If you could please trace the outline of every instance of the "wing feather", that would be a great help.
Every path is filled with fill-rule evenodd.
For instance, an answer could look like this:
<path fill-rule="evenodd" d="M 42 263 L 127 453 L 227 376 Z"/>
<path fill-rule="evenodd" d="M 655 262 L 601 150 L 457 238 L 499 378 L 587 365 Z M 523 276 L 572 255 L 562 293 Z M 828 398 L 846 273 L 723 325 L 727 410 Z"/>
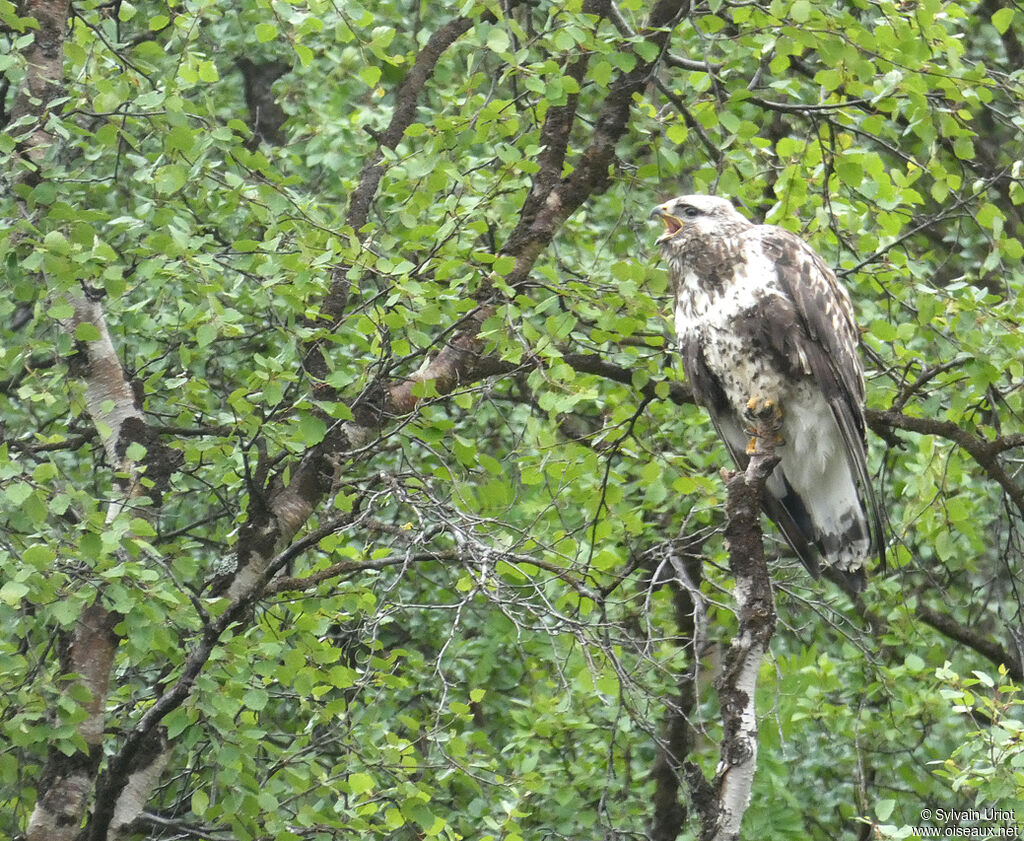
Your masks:
<path fill-rule="evenodd" d="M 758 226 L 750 232 L 759 238 L 765 251 L 775 263 L 779 282 L 793 304 L 794 329 L 786 329 L 791 325 L 779 324 L 772 332 L 776 337 L 776 346 L 794 367 L 799 367 L 816 382 L 827 402 L 843 439 L 845 456 L 869 511 L 872 549 L 885 564 L 884 542 L 880 511 L 867 467 L 864 407 L 865 391 L 862 366 L 858 353 L 859 337 L 851 299 L 834 274 L 817 253 L 795 235 L 783 229 L 770 226 Z"/>

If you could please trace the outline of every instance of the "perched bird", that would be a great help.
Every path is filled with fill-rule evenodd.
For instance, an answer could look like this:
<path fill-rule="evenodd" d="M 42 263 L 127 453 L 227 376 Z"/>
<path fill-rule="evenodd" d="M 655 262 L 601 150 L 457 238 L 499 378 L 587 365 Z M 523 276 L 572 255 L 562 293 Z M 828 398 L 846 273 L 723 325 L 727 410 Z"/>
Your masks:
<path fill-rule="evenodd" d="M 858 356 L 858 334 L 850 297 L 820 256 L 799 237 L 779 227 L 753 224 L 722 197 L 687 194 L 658 205 L 651 215 L 660 217 L 667 230 L 657 239 L 674 288 L 676 332 L 687 376 L 698 402 L 705 407 L 737 466 L 744 470 L 759 445 L 751 427 L 767 425 L 779 433 L 772 445 L 780 461 L 764 485 L 763 506 L 812 576 L 819 575 L 819 559 L 840 571 L 851 588 L 863 590 L 867 560 L 884 554 L 880 519 L 866 463 L 863 369 Z"/>

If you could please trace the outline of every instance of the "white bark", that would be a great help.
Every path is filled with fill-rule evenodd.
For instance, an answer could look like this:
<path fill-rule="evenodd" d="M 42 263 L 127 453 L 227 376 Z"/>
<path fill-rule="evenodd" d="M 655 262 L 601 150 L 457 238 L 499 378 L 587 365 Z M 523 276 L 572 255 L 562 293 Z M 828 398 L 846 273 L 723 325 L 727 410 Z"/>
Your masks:
<path fill-rule="evenodd" d="M 732 644 L 748 648 L 736 677 L 735 689 L 745 694 L 748 700 L 739 714 L 740 728 L 732 737 L 727 756 L 723 757 L 716 774 L 720 781 L 719 798 L 719 821 L 714 841 L 732 841 L 739 838 L 742 819 L 750 803 L 753 783 L 757 765 L 758 733 L 755 701 L 757 680 L 761 664 L 766 653 L 766 647 L 755 644 L 748 638 L 744 640 L 738 639 Z"/>
<path fill-rule="evenodd" d="M 87 715 L 78 725 L 78 731 L 90 749 L 89 754 L 68 757 L 52 750 L 44 776 L 51 775 L 32 812 L 26 832 L 27 841 L 72 841 L 76 838 L 93 789 L 105 724 L 105 712 L 109 680 L 118 642 L 109 613 L 98 600 L 79 616 L 64 671 L 81 675 L 74 683 L 88 688 L 90 698 L 86 705 Z M 80 293 L 73 296 L 74 314 L 61 325 L 73 338 L 79 325 L 90 324 L 99 334 L 99 338 L 81 341 L 82 376 L 86 406 L 100 436 L 110 465 L 119 472 L 132 476 L 123 494 L 108 506 L 107 523 L 112 522 L 130 500 L 143 492 L 139 472 L 126 456 L 122 433 L 128 420 L 144 421 L 111 339 L 101 305 Z M 137 816 L 159 777 L 163 764 L 152 763 L 153 772 L 140 776 L 130 798 L 117 806 L 126 825 Z M 145 783 L 151 787 L 143 793 Z"/>
<path fill-rule="evenodd" d="M 87 370 L 84 377 L 86 406 L 101 438 L 109 463 L 119 470 L 126 467 L 123 449 L 118 447 L 125 422 L 130 418 L 142 419 L 141 409 L 136 406 L 134 394 L 126 378 L 108 329 L 100 302 L 92 300 L 77 292 L 72 299 L 75 314 L 63 322 L 62 326 L 69 335 L 75 337 L 77 328 L 85 323 L 94 327 L 99 334 L 99 338 L 82 342 Z"/>
<path fill-rule="evenodd" d="M 721 758 L 715 777 L 716 803 L 703 813 L 714 816 L 700 836 L 718 841 L 739 841 L 743 817 L 750 803 L 758 752 L 758 732 L 756 706 L 757 678 L 775 628 L 776 616 L 772 584 L 764 555 L 760 523 L 760 500 L 764 483 L 778 461 L 770 446 L 752 457 L 745 472 L 729 479 L 726 536 L 729 548 L 729 565 L 733 575 L 738 625 L 736 635 L 725 657 L 722 672 L 716 683 L 722 707 L 723 735 Z M 774 441 L 771 431 L 758 429 L 761 442 Z"/>
<path fill-rule="evenodd" d="M 126 784 L 118 798 L 108 835 L 109 841 L 124 841 L 134 835 L 128 829 L 142 812 L 168 763 L 171 752 L 170 747 L 166 747 L 147 764 L 131 773 Z"/>
<path fill-rule="evenodd" d="M 80 675 L 73 683 L 88 690 L 89 700 L 84 704 L 87 715 L 78 725 L 78 731 L 89 748 L 89 754 L 76 754 L 69 758 L 54 749 L 47 764 L 47 771 L 51 776 L 45 791 L 35 805 L 26 832 L 27 841 L 71 841 L 75 838 L 90 795 L 104 732 L 105 709 L 110 674 L 118 641 L 112 630 L 113 620 L 108 611 L 97 602 L 84 610 L 78 621 L 74 635 L 62 663 L 64 671 Z"/>

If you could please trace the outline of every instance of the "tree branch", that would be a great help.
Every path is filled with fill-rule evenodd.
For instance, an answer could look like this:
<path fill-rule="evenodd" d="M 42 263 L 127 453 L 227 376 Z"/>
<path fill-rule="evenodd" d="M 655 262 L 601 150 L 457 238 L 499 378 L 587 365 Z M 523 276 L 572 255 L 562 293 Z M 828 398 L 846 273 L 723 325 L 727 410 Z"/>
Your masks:
<path fill-rule="evenodd" d="M 30 134 L 21 143 L 25 159 L 30 162 L 31 170 L 28 178 L 33 183 L 37 182 L 41 164 L 55 139 L 47 126 L 48 107 L 63 94 L 64 43 L 70 12 L 70 0 L 39 0 L 30 5 L 28 10 L 39 26 L 32 41 L 24 50 L 26 74 L 11 110 L 11 123 L 16 122 L 24 116 L 35 116 L 35 123 Z M 15 174 L 15 178 L 26 177 L 24 174 Z"/>
<path fill-rule="evenodd" d="M 620 74 L 611 86 L 603 107 L 596 121 L 589 145 L 574 163 L 573 171 L 549 188 L 542 184 L 545 196 L 543 205 L 532 215 L 523 214 L 502 249 L 503 253 L 516 258 L 515 267 L 505 278 L 514 288 L 525 283 L 538 256 L 549 245 L 560 226 L 591 196 L 603 192 L 611 181 L 610 168 L 614 160 L 615 146 L 626 130 L 634 95 L 642 91 L 662 57 L 673 24 L 689 10 L 689 0 L 659 0 L 649 13 L 647 26 L 641 34 L 660 51 L 652 61 L 638 60 L 633 69 Z"/>
<path fill-rule="evenodd" d="M 756 686 L 759 670 L 775 630 L 776 616 L 772 584 L 764 553 L 760 520 L 762 487 L 780 458 L 774 453 L 774 432 L 759 421 L 757 425 L 758 452 L 753 454 L 745 471 L 734 473 L 727 482 L 726 524 L 725 535 L 729 552 L 729 566 L 734 578 L 734 594 L 737 606 L 737 630 L 723 663 L 722 672 L 716 682 L 722 709 L 723 735 L 719 763 L 713 785 L 708 785 L 700 772 L 689 768 L 687 774 L 692 796 L 701 818 L 700 841 L 738 841 L 743 816 L 749 804 L 756 766 L 757 750 Z"/>
<path fill-rule="evenodd" d="M 695 747 L 697 737 L 690 719 L 698 703 L 697 682 L 702 654 L 706 617 L 700 587 L 702 576 L 702 535 L 685 541 L 671 541 L 664 548 L 664 555 L 658 568 L 652 571 L 652 586 L 657 585 L 659 568 L 668 565 L 673 576 L 669 583 L 672 589 L 675 620 L 681 639 L 681 648 L 687 655 L 688 665 L 677 681 L 677 697 L 667 703 L 663 735 L 657 742 L 655 758 L 650 775 L 656 784 L 652 800 L 653 812 L 648 835 L 650 841 L 675 841 L 684 828 L 688 810 L 679 795 L 681 775 L 688 757 Z"/>
<path fill-rule="evenodd" d="M 433 73 L 438 61 L 447 49 L 473 26 L 472 18 L 461 16 L 449 21 L 433 32 L 398 87 L 395 96 L 395 106 L 389 123 L 383 132 L 375 135 L 378 145 L 363 165 L 357 185 L 351 196 L 345 222 L 351 227 L 360 241 L 364 238 L 360 231 L 368 220 L 370 207 L 386 168 L 383 149 L 396 149 L 406 130 L 415 120 L 419 97 Z M 319 314 L 333 327 L 339 323 L 348 303 L 350 284 L 345 266 L 336 265 L 332 272 L 330 285 Z M 307 344 L 303 367 L 313 376 L 315 394 L 326 399 L 336 399 L 335 390 L 318 384 L 327 376 L 327 364 L 323 357 L 322 340 L 315 339 Z M 493 16 L 489 14 L 483 18 L 493 20 Z M 308 321 L 311 326 L 316 326 L 314 322 Z"/>
<path fill-rule="evenodd" d="M 354 421 L 334 427 L 322 442 L 309 451 L 292 473 L 288 484 L 271 492 L 265 510 L 253 510 L 241 531 L 235 569 L 220 580 L 214 592 L 226 592 L 232 600 L 250 588 L 270 558 L 288 544 L 332 485 L 340 459 L 368 445 L 386 422 L 416 409 L 426 383 L 431 381 L 438 394 L 447 394 L 474 369 L 483 344 L 476 333 L 493 310 L 485 305 L 472 312 L 447 346 L 417 374 L 402 381 L 375 381 L 352 407 Z M 522 216 L 503 251 L 517 257 L 516 266 L 507 278 L 512 285 L 524 281 L 540 252 L 550 243 L 560 224 L 591 195 L 606 188 L 615 144 L 626 130 L 633 94 L 642 90 L 661 54 L 651 62 L 638 61 L 633 70 L 618 77 L 598 119 L 590 144 L 570 175 L 560 180 L 533 219 Z M 456 18 L 434 33 L 400 88 L 395 114 L 380 140 L 382 146 L 397 144 L 414 115 L 416 96 L 425 84 L 442 52 L 472 25 L 468 18 Z M 688 8 L 687 0 L 661 0 L 652 8 L 644 35 L 663 51 L 673 24 Z M 380 149 L 365 166 L 349 211 L 349 223 L 358 228 L 365 220 L 370 200 L 383 174 Z M 563 128 L 571 130 L 571 121 Z"/>
<path fill-rule="evenodd" d="M 1016 435 L 986 440 L 963 429 L 950 421 L 910 416 L 895 410 L 882 411 L 869 409 L 866 413 L 867 424 L 882 437 L 890 429 L 901 429 L 917 433 L 941 437 L 954 443 L 968 453 L 993 481 L 1000 486 L 1024 517 L 1024 489 L 1013 480 L 999 461 L 999 455 L 1006 450 L 1024 444 L 1024 436 Z"/>
<path fill-rule="evenodd" d="M 87 753 L 76 751 L 67 756 L 57 745 L 51 745 L 38 786 L 38 798 L 25 832 L 28 841 L 73 841 L 91 796 L 93 782 L 103 756 L 104 720 L 110 674 L 119 639 L 112 629 L 120 617 L 107 610 L 98 601 L 83 611 L 78 619 L 71 639 L 59 641 L 62 673 L 79 675 L 62 689 L 67 694 L 75 687 L 84 687 L 90 699 L 84 704 L 86 715 L 76 728 L 88 747 Z"/>
<path fill-rule="evenodd" d="M 416 374 L 406 379 L 374 382 L 352 406 L 353 421 L 333 426 L 323 441 L 308 451 L 285 484 L 279 476 L 265 503 L 254 503 L 240 532 L 233 568 L 215 585 L 212 592 L 228 595 L 230 606 L 206 631 L 202 641 L 189 653 L 182 676 L 141 718 L 111 763 L 103 788 L 106 800 L 116 796 L 125 783 L 128 760 L 144 738 L 170 710 L 183 703 L 224 627 L 264 591 L 272 558 L 285 548 L 331 488 L 342 460 L 369 445 L 387 422 L 414 411 L 430 386 L 440 396 L 449 393 L 478 366 L 482 343 L 478 332 L 493 310 L 485 305 L 472 312 L 441 351 Z M 571 175 L 559 182 L 556 202 L 547 199 L 531 225 L 524 217 L 516 230 L 531 230 L 519 239 L 517 269 L 525 278 L 541 250 L 550 242 L 559 225 L 591 194 L 606 188 L 615 144 L 626 129 L 633 94 L 641 90 L 655 62 L 639 62 L 618 80 L 598 120 L 591 143 Z M 473 22 L 459 17 L 434 32 L 399 89 L 392 121 L 378 139 L 381 147 L 395 148 L 414 117 L 418 94 L 428 80 L 439 57 Z M 348 223 L 357 229 L 366 223 L 370 204 L 384 172 L 380 147 L 364 167 L 349 208 Z M 682 0 L 661 0 L 649 15 L 649 39 L 663 49 L 672 23 L 687 6 Z M 101 804 L 94 816 L 91 838 L 100 841 L 111 817 Z M 338 271 L 328 299 L 344 303 L 345 295 L 333 293 L 345 279 Z M 306 357 L 312 369 L 316 367 L 315 353 Z M 333 321 L 340 313 L 325 312 Z M 562 129 L 571 130 L 571 119 Z"/>
<path fill-rule="evenodd" d="M 1009 676 L 1019 682 L 1024 681 L 1024 666 L 1017 657 L 1008 650 L 979 631 L 960 624 L 949 613 L 941 613 L 925 605 L 918 605 L 915 614 L 928 625 L 945 636 L 968 647 L 981 654 L 996 665 L 1005 665 Z"/>
<path fill-rule="evenodd" d="M 118 358 L 99 300 L 86 289 L 68 295 L 74 313 L 60 325 L 75 343 L 76 351 L 68 367 L 84 384 L 86 407 L 102 443 L 111 469 L 128 476 L 119 499 L 112 500 L 107 509 L 107 523 L 114 521 L 129 501 L 149 493 L 158 504 L 162 487 L 179 463 L 179 455 L 165 448 L 143 419 L 141 405 Z M 84 717 L 75 726 L 88 750 L 66 753 L 57 745 L 51 745 L 37 788 L 37 799 L 26 829 L 27 841 L 70 841 L 77 835 L 103 754 L 102 746 L 109 679 L 119 639 L 112 629 L 120 618 L 102 605 L 101 596 L 78 616 L 72 636 L 60 638 L 62 672 L 79 676 L 61 685 L 62 695 L 84 686 L 88 695 Z M 12 120 L 33 116 L 34 127 L 22 145 L 29 168 L 14 174 L 14 180 L 37 184 L 43 180 L 46 158 L 59 139 L 50 129 L 48 108 L 62 94 L 65 39 L 70 8 L 67 0 L 41 0 L 27 5 L 38 26 L 31 43 L 25 47 L 26 72 L 12 110 Z M 128 447 L 137 442 L 147 449 L 142 463 L 128 457 Z M 152 489 L 143 488 L 143 465 L 153 483 Z M 113 803 L 126 816 L 131 804 Z"/>
<path fill-rule="evenodd" d="M 461 16 L 449 21 L 434 31 L 416 58 L 411 68 L 398 87 L 391 119 L 385 130 L 376 136 L 378 147 L 363 166 L 358 184 L 351 197 L 346 222 L 357 232 L 365 225 L 368 219 L 370 206 L 385 170 L 382 148 L 395 149 L 409 126 L 414 122 L 419 95 L 432 75 L 437 62 L 446 50 L 474 24 L 472 18 Z"/>

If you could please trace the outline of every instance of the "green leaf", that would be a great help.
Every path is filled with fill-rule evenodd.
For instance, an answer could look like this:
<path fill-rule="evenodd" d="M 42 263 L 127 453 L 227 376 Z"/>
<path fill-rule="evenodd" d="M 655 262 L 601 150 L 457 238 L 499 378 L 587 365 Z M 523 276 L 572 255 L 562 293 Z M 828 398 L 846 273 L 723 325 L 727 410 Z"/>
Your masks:
<path fill-rule="evenodd" d="M 919 655 L 912 653 L 908 653 L 904 659 L 904 664 L 911 672 L 922 672 L 925 668 L 925 662 Z"/>
<path fill-rule="evenodd" d="M 93 109 L 100 114 L 108 114 L 116 111 L 123 101 L 122 97 L 117 91 L 107 88 L 99 91 L 92 101 Z"/>
<path fill-rule="evenodd" d="M 683 122 L 677 122 L 671 124 L 666 131 L 666 136 L 669 141 L 677 144 L 681 144 L 685 142 L 688 136 L 688 128 Z"/>
<path fill-rule="evenodd" d="M 823 87 L 826 92 L 831 92 L 840 86 L 843 81 L 843 76 L 840 70 L 833 68 L 828 68 L 818 72 L 815 76 L 815 81 Z"/>
<path fill-rule="evenodd" d="M 1013 20 L 1015 11 L 1012 7 L 1005 7 L 999 9 L 991 15 L 991 20 L 992 24 L 1000 35 L 1006 34 Z"/>
<path fill-rule="evenodd" d="M 66 255 L 70 253 L 71 249 L 70 244 L 62 232 L 58 231 L 50 231 L 45 236 L 43 242 L 47 250 L 57 254 Z"/>
<path fill-rule="evenodd" d="M 259 42 L 264 43 L 274 40 L 278 35 L 278 30 L 276 25 L 272 23 L 264 22 L 256 25 L 254 29 L 254 33 Z"/>
<path fill-rule="evenodd" d="M 36 545 L 27 548 L 22 555 L 23 562 L 28 566 L 40 571 L 47 569 L 53 562 L 56 558 L 56 552 L 49 546 Z"/>
<path fill-rule="evenodd" d="M 595 681 L 595 688 L 600 692 L 611 697 L 617 697 L 620 689 L 620 684 L 617 676 L 613 672 L 602 676 Z"/>
<path fill-rule="evenodd" d="M 811 3 L 807 0 L 797 0 L 793 4 L 790 10 L 790 16 L 796 23 L 804 23 L 808 21 L 810 17 L 812 9 Z"/>
<path fill-rule="evenodd" d="M 15 606 L 19 605 L 24 597 L 29 593 L 30 589 L 27 585 L 19 581 L 6 581 L 0 588 L 0 602 L 8 605 Z"/>
<path fill-rule="evenodd" d="M 373 779 L 369 774 L 358 772 L 348 775 L 348 783 L 349 791 L 354 795 L 358 795 L 373 790 L 375 784 Z"/>
<path fill-rule="evenodd" d="M 247 708 L 256 711 L 260 711 L 266 708 L 269 698 L 268 692 L 263 687 L 255 687 L 248 689 L 243 697 L 243 702 Z"/>
<path fill-rule="evenodd" d="M 321 418 L 307 414 L 301 417 L 299 421 L 299 427 L 302 440 L 306 445 L 311 446 L 318 444 L 322 441 L 327 431 L 327 426 Z"/>
<path fill-rule="evenodd" d="M 97 341 L 101 339 L 101 334 L 98 328 L 90 322 L 80 322 L 75 329 L 75 336 L 78 341 L 87 342 Z"/>
<path fill-rule="evenodd" d="M 879 319 L 871 322 L 870 329 L 872 334 L 882 341 L 890 342 L 898 339 L 898 334 L 895 327 L 885 320 Z"/>
<path fill-rule="evenodd" d="M 972 140 L 968 137 L 961 136 L 956 138 L 954 142 L 954 153 L 959 159 L 966 160 L 972 160 L 975 156 L 975 148 Z"/>
<path fill-rule="evenodd" d="M 219 80 L 219 74 L 215 65 L 212 61 L 201 61 L 198 67 L 198 77 L 201 81 L 209 83 L 215 82 Z"/>
<path fill-rule="evenodd" d="M 1000 249 L 1004 255 L 1008 259 L 1016 261 L 1024 257 L 1024 246 L 1017 238 L 1006 238 L 1000 242 Z"/>
<path fill-rule="evenodd" d="M 201 348 L 208 346 L 217 338 L 218 332 L 216 324 L 208 322 L 200 325 L 196 331 L 196 337 L 197 345 Z"/>
<path fill-rule="evenodd" d="M 505 30 L 499 27 L 493 27 L 490 32 L 487 39 L 487 47 L 494 52 L 499 53 L 506 52 L 510 46 L 510 41 L 508 35 Z"/>
<path fill-rule="evenodd" d="M 359 77 L 368 87 L 375 87 L 381 79 L 381 68 L 372 65 L 368 65 L 359 71 Z"/>
<path fill-rule="evenodd" d="M 863 181 L 864 175 L 863 169 L 859 161 L 848 157 L 842 157 L 837 160 L 835 165 L 836 171 L 841 181 L 846 184 L 853 187 L 859 187 Z"/>
<path fill-rule="evenodd" d="M 169 194 L 176 192 L 184 186 L 188 176 L 188 171 L 184 166 L 177 164 L 170 164 L 157 168 L 154 180 L 157 189 L 160 193 Z"/>

